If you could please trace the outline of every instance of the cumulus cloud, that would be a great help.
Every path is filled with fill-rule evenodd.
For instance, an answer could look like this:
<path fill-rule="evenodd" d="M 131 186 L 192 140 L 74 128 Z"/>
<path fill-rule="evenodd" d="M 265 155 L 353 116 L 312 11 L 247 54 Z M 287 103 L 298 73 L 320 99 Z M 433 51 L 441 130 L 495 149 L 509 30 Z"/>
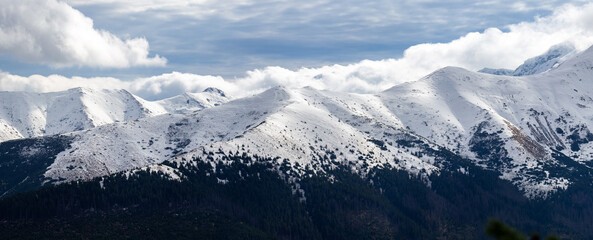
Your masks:
<path fill-rule="evenodd" d="M 550 47 L 562 43 L 573 43 L 578 50 L 584 50 L 593 44 L 593 4 L 587 4 L 583 6 L 565 5 L 555 10 L 550 16 L 537 18 L 531 22 L 524 22 L 507 26 L 503 29 L 489 28 L 482 32 L 473 32 L 447 43 L 430 43 L 415 45 L 404 51 L 403 57 L 396 59 L 387 59 L 379 61 L 372 61 L 366 60 L 358 63 L 347 65 L 335 65 L 318 68 L 303 68 L 296 71 L 292 71 L 277 67 L 269 67 L 262 70 L 256 70 L 248 72 L 246 77 L 238 82 L 249 82 L 255 86 L 287 85 L 296 87 L 309 85 L 322 89 L 329 89 L 341 91 L 370 93 L 377 92 L 398 84 L 416 80 L 433 71 L 448 66 L 456 66 L 474 70 L 478 70 L 485 67 L 514 69 L 526 59 L 546 52 Z"/>
<path fill-rule="evenodd" d="M 146 78 L 139 78 L 130 83 L 128 89 L 132 92 L 140 96 L 150 100 L 156 100 L 174 96 L 186 92 L 200 92 L 209 87 L 213 87 L 221 89 L 229 93 L 238 94 L 236 95 L 245 96 L 240 91 L 238 84 L 227 81 L 219 76 L 205 76 L 187 73 L 171 72 L 173 73 L 169 73 Z M 247 88 L 244 90 L 253 90 L 253 88 Z"/>
<path fill-rule="evenodd" d="M 433 71 L 446 66 L 457 66 L 476 71 L 484 67 L 501 68 L 515 68 L 526 59 L 544 53 L 552 46 L 560 43 L 569 42 L 575 45 L 578 50 L 583 50 L 593 44 L 593 3 L 582 6 L 567 5 L 555 10 L 550 16 L 537 18 L 530 22 L 524 22 L 507 26 L 503 29 L 489 28 L 482 32 L 473 32 L 447 43 L 431 43 L 415 45 L 407 49 L 401 58 L 376 61 L 365 60 L 357 63 L 346 65 L 332 65 L 316 68 L 303 68 L 294 71 L 280 67 L 270 67 L 249 71 L 241 78 L 227 79 L 217 76 L 205 76 L 187 73 L 174 72 L 146 78 L 140 78 L 130 81 L 123 81 L 110 78 L 100 79 L 66 78 L 58 76 L 43 77 L 39 76 L 21 77 L 6 73 L 0 74 L 0 90 L 33 90 L 37 91 L 62 90 L 75 86 L 95 86 L 97 82 L 106 81 L 103 87 L 114 88 L 124 88 L 147 99 L 158 99 L 173 96 L 187 91 L 192 92 L 202 91 L 205 87 L 217 87 L 236 97 L 240 97 L 256 93 L 277 85 L 297 88 L 306 86 L 337 91 L 365 93 L 379 92 L 397 84 L 416 80 Z"/>
<path fill-rule="evenodd" d="M 149 57 L 149 45 L 146 39 L 140 38 L 121 39 L 107 31 L 95 29 L 93 25 L 93 20 L 85 16 L 80 12 L 65 3 L 54 0 L 0 0 L 0 54 L 9 54 L 24 62 L 44 64 L 54 67 L 85 66 L 107 68 L 124 68 L 132 66 L 162 66 L 166 65 L 166 59 L 157 55 Z"/>
<path fill-rule="evenodd" d="M 57 75 L 44 76 L 38 75 L 33 75 L 26 77 L 15 75 L 5 72 L 0 71 L 0 91 L 19 91 L 42 92 L 50 92 L 61 91 L 77 87 L 82 87 L 100 89 L 127 89 L 130 84 L 115 78 L 106 77 L 88 78 L 76 77 L 68 78 L 63 76 Z"/>

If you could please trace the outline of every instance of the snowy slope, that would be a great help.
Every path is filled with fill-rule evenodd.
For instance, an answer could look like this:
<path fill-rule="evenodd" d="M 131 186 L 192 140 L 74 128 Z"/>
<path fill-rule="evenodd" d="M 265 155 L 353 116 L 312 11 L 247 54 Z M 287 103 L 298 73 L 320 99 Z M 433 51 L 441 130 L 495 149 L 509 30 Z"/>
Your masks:
<path fill-rule="evenodd" d="M 593 49 L 589 49 L 579 56 L 567 61 L 557 68 L 543 74 L 521 77 L 497 76 L 472 72 L 459 68 L 450 67 L 439 70 L 416 82 L 399 85 L 380 94 L 381 99 L 398 117 L 406 127 L 440 145 L 461 153 L 464 156 L 472 158 L 478 164 L 500 171 L 505 179 L 511 180 L 530 194 L 536 194 L 557 188 L 565 188 L 571 181 L 565 176 L 560 176 L 546 169 L 563 165 L 551 156 L 554 149 L 578 161 L 586 162 L 592 160 L 593 136 L 589 130 L 593 120 L 593 111 L 587 110 L 593 106 Z M 500 146 L 496 148 L 486 149 L 480 145 Z"/>
<path fill-rule="evenodd" d="M 570 186 L 576 178 L 582 177 L 579 169 L 588 167 L 593 156 L 593 135 L 590 131 L 593 115 L 593 49 L 589 49 L 544 73 L 520 77 L 484 74 L 453 67 L 441 69 L 417 81 L 398 85 L 377 95 L 367 95 L 319 91 L 311 88 L 291 89 L 276 87 L 257 95 L 228 102 L 217 107 L 194 111 L 206 107 L 216 99 L 211 96 L 200 98 L 188 94 L 156 103 L 175 107 L 164 110 L 179 109 L 177 114 L 168 114 L 109 124 L 87 130 L 65 134 L 71 141 L 68 148 L 60 153 L 44 174 L 47 182 L 58 182 L 86 179 L 139 168 L 165 169 L 160 163 L 168 161 L 180 164 L 194 164 L 198 161 L 206 161 L 213 166 L 228 163 L 228 156 L 235 154 L 272 159 L 269 163 L 281 175 L 293 182 L 304 174 L 324 174 L 337 167 L 344 167 L 364 177 L 372 168 L 387 168 L 402 169 L 421 177 L 446 171 L 466 172 L 459 163 L 451 161 L 449 152 L 442 154 L 446 149 L 468 159 L 470 163 L 500 173 L 501 177 L 512 182 L 531 198 L 544 197 Z M 27 149 L 27 154 L 34 153 L 34 149 Z"/>
<path fill-rule="evenodd" d="M 523 64 L 516 68 L 512 75 L 515 76 L 523 76 L 536 74 L 545 72 L 555 67 L 559 64 L 572 57 L 576 55 L 577 51 L 573 45 L 568 43 L 553 46 L 545 53 L 539 56 L 534 57 L 526 60 Z"/>
<path fill-rule="evenodd" d="M 154 102 L 147 101 L 124 90 L 97 90 L 82 88 L 75 88 L 63 92 L 43 93 L 15 92 L 0 92 L 0 142 L 7 140 L 57 134 L 86 129 L 110 123 L 133 120 L 145 117 L 154 116 L 169 112 L 176 112 L 193 111 L 221 104 L 228 101 L 224 93 L 212 89 L 202 93 L 189 93 L 176 97 L 180 101 L 174 101 L 175 98 Z M 186 95 L 187 99 L 182 100 Z"/>
<path fill-rule="evenodd" d="M 524 76 L 542 73 L 556 67 L 561 63 L 575 56 L 578 52 L 572 44 L 568 43 L 564 43 L 562 44 L 554 45 L 545 53 L 541 55 L 531 58 L 527 60 L 521 65 L 514 70 L 504 69 L 497 69 L 485 68 L 477 72 L 492 74 L 497 75 L 520 76 Z"/>
<path fill-rule="evenodd" d="M 199 93 L 187 93 L 169 98 L 161 100 L 154 102 L 161 106 L 169 113 L 189 113 L 206 108 L 217 106 L 228 101 L 228 99 L 224 92 L 218 89 L 212 88 L 206 88 L 203 92 Z"/>
<path fill-rule="evenodd" d="M 348 167 L 354 172 L 364 175 L 373 167 L 386 167 L 406 170 L 414 174 L 429 174 L 437 172 L 443 163 L 430 154 L 414 155 L 423 148 L 439 148 L 420 137 L 414 135 L 401 128 L 401 123 L 375 96 L 326 92 L 307 88 L 291 90 L 277 87 L 255 96 L 233 101 L 215 108 L 210 108 L 187 115 L 169 114 L 127 122 L 106 125 L 80 132 L 68 134 L 75 139 L 70 148 L 60 153 L 44 175 L 52 181 L 67 181 L 91 178 L 160 163 L 166 160 L 184 162 L 197 158 L 212 159 L 210 163 L 214 165 L 226 155 L 232 153 L 244 153 L 250 156 L 268 157 L 274 160 L 273 165 L 289 164 L 293 169 L 289 174 L 295 178 L 310 170 L 320 173 L 338 166 Z M 398 146 L 398 141 L 411 141 L 408 147 Z"/>

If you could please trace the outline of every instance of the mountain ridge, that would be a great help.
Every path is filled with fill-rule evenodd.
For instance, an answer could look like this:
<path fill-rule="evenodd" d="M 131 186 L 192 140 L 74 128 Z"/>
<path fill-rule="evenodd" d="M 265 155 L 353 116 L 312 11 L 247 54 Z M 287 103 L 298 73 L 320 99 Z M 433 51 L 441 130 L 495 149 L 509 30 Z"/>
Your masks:
<path fill-rule="evenodd" d="M 500 218 L 528 231 L 556 232 L 567 238 L 591 238 L 593 231 L 585 223 L 593 221 L 593 209 L 589 206 L 593 195 L 593 134 L 590 130 L 593 121 L 593 47 L 543 73 L 524 76 L 503 76 L 469 71 L 458 67 L 442 68 L 416 81 L 397 85 L 377 94 L 340 93 L 308 87 L 296 89 L 277 86 L 255 95 L 222 103 L 226 96 L 215 88 L 205 91 L 216 96 L 203 98 L 191 93 L 164 100 L 170 113 L 110 123 L 73 132 L 0 142 L 0 213 L 0 231 L 12 236 L 14 230 L 37 224 L 53 226 L 54 222 L 71 223 L 108 216 L 127 230 L 162 229 L 143 217 L 158 216 L 162 222 L 184 225 L 180 231 L 197 233 L 215 225 L 226 229 L 237 228 L 277 238 L 359 239 L 369 236 L 392 239 L 396 236 L 413 239 L 483 239 L 482 227 L 490 217 Z M 32 228 L 34 233 L 42 236 L 48 231 Z M 73 89 L 75 95 L 85 90 Z M 221 218 L 231 222 L 219 224 Z M 196 226 L 196 218 L 204 225 Z"/>
<path fill-rule="evenodd" d="M 149 166 L 162 169 L 161 162 L 170 161 L 183 165 L 199 159 L 214 165 L 236 152 L 273 159 L 272 165 L 279 174 L 290 176 L 294 183 L 310 170 L 323 175 L 336 166 L 347 167 L 363 177 L 372 169 L 381 168 L 404 170 L 414 175 L 427 177 L 445 171 L 464 171 L 462 166 L 443 158 L 438 151 L 445 150 L 458 155 L 475 165 L 496 172 L 519 188 L 528 198 L 547 198 L 559 191 L 564 191 L 579 178 L 577 173 L 587 167 L 593 153 L 593 136 L 589 129 L 593 114 L 581 110 L 593 105 L 592 81 L 582 81 L 593 78 L 593 47 L 576 56 L 545 73 L 519 77 L 494 75 L 472 72 L 458 67 L 447 67 L 436 71 L 417 81 L 401 84 L 375 95 L 344 93 L 316 90 L 309 87 L 298 89 L 275 87 L 254 96 L 234 100 L 216 107 L 195 111 L 189 108 L 205 106 L 193 105 L 177 113 L 113 123 L 63 135 L 71 139 L 70 146 L 55 156 L 55 160 L 41 175 L 45 182 L 57 183 L 89 179 Z M 191 95 L 186 95 L 164 100 L 171 103 L 189 103 Z M 567 159 L 580 164 L 582 168 L 565 168 Z M 289 164 L 289 174 L 277 167 Z M 223 98 L 219 91 L 207 91 Z"/>
<path fill-rule="evenodd" d="M 188 112 L 195 111 L 221 104 L 229 100 L 222 91 L 212 91 L 194 94 L 189 93 L 184 96 L 188 102 L 177 102 L 163 100 L 151 102 L 134 95 L 125 90 L 98 90 L 87 88 L 74 88 L 65 91 L 46 93 L 16 92 L 0 92 L 0 142 L 8 140 L 58 134 L 87 129 L 110 123 L 134 120 L 141 118 L 154 116 L 170 112 Z"/>

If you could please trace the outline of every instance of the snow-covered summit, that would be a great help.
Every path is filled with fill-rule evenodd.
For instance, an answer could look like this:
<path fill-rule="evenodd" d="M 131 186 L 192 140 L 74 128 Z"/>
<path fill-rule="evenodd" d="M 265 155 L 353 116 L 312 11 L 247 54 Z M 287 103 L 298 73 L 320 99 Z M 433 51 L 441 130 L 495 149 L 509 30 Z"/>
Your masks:
<path fill-rule="evenodd" d="M 352 94 L 316 90 L 312 88 L 292 89 L 276 87 L 254 96 L 235 100 L 221 106 L 183 115 L 165 115 L 140 121 L 108 125 L 80 133 L 72 147 L 59 156 L 45 176 L 55 179 L 83 179 L 158 163 L 166 160 L 183 161 L 202 157 L 209 152 L 224 153 L 241 151 L 247 154 L 282 160 L 287 159 L 297 175 L 305 168 L 323 171 L 323 155 L 328 154 L 337 156 L 331 164 L 351 166 L 355 172 L 362 174 L 376 166 L 398 168 L 414 173 L 430 174 L 442 170 L 443 161 L 427 153 L 421 146 L 437 149 L 443 147 L 471 160 L 477 165 L 499 172 L 503 178 L 512 181 L 530 196 L 544 196 L 569 186 L 571 181 L 570 173 L 558 170 L 561 163 L 553 157 L 556 151 L 582 162 L 590 159 L 589 129 L 593 113 L 581 111 L 583 107 L 593 106 L 586 96 L 593 96 L 593 85 L 579 80 L 587 73 L 576 71 L 592 59 L 586 58 L 591 51 L 585 51 L 577 60 L 564 63 L 575 63 L 577 69 L 563 66 L 543 74 L 522 77 L 500 76 L 478 73 L 455 67 L 443 68 L 417 81 L 399 85 L 377 95 Z M 584 89 L 583 98 L 573 89 Z M 88 142 L 93 142 L 97 148 L 88 148 Z M 410 140 L 420 145 L 409 145 Z M 575 99 L 584 102 L 574 104 Z M 99 149 L 112 149 L 106 152 Z M 564 71 L 576 73 L 571 75 Z"/>
<path fill-rule="evenodd" d="M 511 180 L 529 194 L 537 195 L 549 190 L 566 188 L 570 182 L 570 173 L 547 170 L 553 166 L 562 165 L 555 154 L 560 153 L 584 164 L 593 158 L 593 134 L 589 131 L 593 125 L 593 111 L 588 111 L 593 105 L 593 47 L 578 55 L 566 61 L 556 68 L 541 74 L 518 77 L 477 73 L 460 68 L 449 67 L 438 70 L 418 81 L 399 85 L 379 94 L 388 108 L 400 119 L 406 128 L 438 144 L 474 160 L 476 164 L 499 171 L 505 179 Z"/>
<path fill-rule="evenodd" d="M 559 64 L 576 55 L 578 52 L 574 46 L 570 43 L 563 43 L 556 45 L 552 46 L 547 52 L 541 55 L 528 59 L 521 65 L 514 70 L 506 69 L 497 69 L 485 68 L 478 71 L 478 72 L 491 74 L 496 75 L 521 76 L 531 75 L 545 72 L 558 66 Z"/>
<path fill-rule="evenodd" d="M 207 88 L 202 92 L 213 93 L 219 95 L 222 97 L 226 97 L 225 92 L 217 88 L 209 87 Z"/>
<path fill-rule="evenodd" d="M 337 167 L 343 167 L 362 176 L 374 168 L 400 169 L 419 176 L 426 176 L 444 171 L 467 171 L 458 164 L 451 161 L 451 156 L 466 158 L 470 164 L 494 171 L 520 188 L 529 197 L 544 197 L 567 188 L 583 175 L 580 169 L 586 168 L 593 157 L 593 110 L 593 47 L 543 73 L 524 76 L 501 76 L 474 72 L 455 67 L 442 68 L 417 81 L 401 84 L 375 95 L 320 91 L 309 87 L 298 89 L 275 87 L 254 96 L 234 100 L 216 107 L 193 111 L 223 98 L 224 93 L 214 90 L 204 92 L 202 98 L 188 94 L 165 100 L 155 105 L 187 106 L 184 111 L 163 110 L 175 113 L 142 118 L 132 121 L 118 122 L 62 135 L 69 139 L 68 148 L 61 151 L 43 175 L 47 180 L 60 182 L 92 178 L 149 166 L 156 166 L 165 161 L 180 164 L 193 164 L 197 161 L 206 161 L 209 165 L 225 164 L 230 154 L 265 157 L 278 173 L 294 181 L 304 174 L 324 174 Z M 35 153 L 35 149 L 26 149 L 25 155 Z"/>
<path fill-rule="evenodd" d="M 560 72 L 560 71 L 567 72 L 591 72 L 593 69 L 593 45 L 586 50 L 581 53 L 574 56 L 559 64 L 559 65 L 555 71 Z"/>
<path fill-rule="evenodd" d="M 160 163 L 166 160 L 181 161 L 195 157 L 202 157 L 204 153 L 214 152 L 223 154 L 240 151 L 250 155 L 278 159 L 277 165 L 286 158 L 295 167 L 294 174 L 301 174 L 306 168 L 324 172 L 323 165 L 330 162 L 320 162 L 326 153 L 334 155 L 333 164 L 350 165 L 362 175 L 373 166 L 387 166 L 407 170 L 414 173 L 430 173 L 437 170 L 433 158 L 428 155 L 421 157 L 413 155 L 410 149 L 399 149 L 394 141 L 409 138 L 421 144 L 430 144 L 402 129 L 396 117 L 387 110 L 376 96 L 319 91 L 311 88 L 293 89 L 275 87 L 255 96 L 235 100 L 221 106 L 187 114 L 168 114 L 127 122 L 106 125 L 85 131 L 68 134 L 74 139 L 70 148 L 60 153 L 44 175 L 51 179 L 73 180 L 90 178 Z"/>
<path fill-rule="evenodd" d="M 185 93 L 180 95 L 165 99 L 161 100 L 155 102 L 164 108 L 166 112 L 173 113 L 189 113 L 207 108 L 214 107 L 229 101 L 229 99 L 222 90 L 215 88 L 206 88 L 203 92 L 199 93 Z"/>
<path fill-rule="evenodd" d="M 221 104 L 228 101 L 224 94 L 216 91 L 193 94 L 189 93 L 175 98 L 187 98 L 184 102 L 166 101 L 149 102 L 124 90 L 100 90 L 85 88 L 75 88 L 60 92 L 42 93 L 20 92 L 0 92 L 0 142 L 13 139 L 26 138 L 70 132 L 91 128 L 110 123 L 126 121 L 173 112 L 202 109 Z"/>
<path fill-rule="evenodd" d="M 569 43 L 565 43 L 553 46 L 545 53 L 539 56 L 534 57 L 527 60 L 514 71 L 512 75 L 515 76 L 520 76 L 531 75 L 541 73 L 549 70 L 557 66 L 561 63 L 573 56 L 578 52 L 573 45 Z"/>

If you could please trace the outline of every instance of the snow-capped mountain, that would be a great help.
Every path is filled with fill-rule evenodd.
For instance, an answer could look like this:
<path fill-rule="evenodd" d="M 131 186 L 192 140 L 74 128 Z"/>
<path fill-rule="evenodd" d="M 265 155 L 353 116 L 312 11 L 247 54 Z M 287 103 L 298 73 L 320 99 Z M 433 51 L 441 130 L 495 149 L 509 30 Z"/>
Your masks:
<path fill-rule="evenodd" d="M 592 137 L 589 128 L 593 114 L 589 111 L 585 111 L 593 102 L 589 97 L 593 92 L 593 82 L 584 79 L 593 79 L 593 72 L 578 70 L 571 66 L 590 62 L 590 57 L 580 63 L 577 59 L 566 63 L 557 69 L 544 74 L 525 77 L 496 76 L 471 72 L 463 69 L 451 67 L 439 70 L 419 81 L 395 87 L 380 94 L 385 103 L 409 129 L 439 145 L 445 147 L 473 160 L 476 164 L 499 171 L 504 179 L 512 181 L 529 195 L 536 195 L 557 189 L 565 189 L 571 182 L 570 177 L 548 170 L 564 164 L 553 157 L 559 152 L 585 164 L 591 159 Z"/>
<path fill-rule="evenodd" d="M 161 100 L 154 102 L 156 103 L 164 108 L 166 112 L 171 113 L 190 113 L 195 111 L 220 105 L 220 104 L 228 102 L 228 98 L 223 91 L 215 88 L 206 88 L 203 92 L 199 93 L 187 93 L 169 98 Z"/>
<path fill-rule="evenodd" d="M 303 174 L 317 173 L 324 174 L 335 168 L 343 167 L 364 177 L 372 169 L 383 168 L 404 170 L 418 176 L 428 176 L 446 171 L 467 172 L 462 163 L 456 162 L 445 156 L 456 155 L 468 159 L 470 163 L 499 173 L 503 179 L 509 180 L 531 198 L 546 197 L 570 187 L 574 181 L 585 176 L 593 153 L 593 135 L 589 129 L 593 122 L 593 111 L 586 111 L 593 106 L 593 48 L 564 62 L 557 67 L 544 73 L 520 77 L 485 74 L 452 67 L 441 69 L 417 81 L 399 85 L 376 95 L 351 94 L 316 90 L 311 88 L 293 89 L 278 87 L 248 98 L 238 99 L 216 107 L 189 113 L 179 107 L 164 110 L 179 113 L 140 118 L 132 121 L 118 122 L 62 135 L 57 153 L 37 177 L 27 177 L 17 184 L 26 184 L 30 181 L 63 182 L 88 179 L 140 168 L 158 169 L 170 173 L 173 179 L 179 179 L 172 167 L 159 164 L 167 161 L 182 165 L 205 161 L 213 166 L 226 163 L 229 155 L 257 156 L 272 159 L 270 165 L 279 173 L 295 184 Z M 24 159 L 43 153 L 47 144 L 35 143 L 20 148 L 18 156 Z M 153 104 L 181 105 L 200 108 L 189 99 L 193 95 L 184 95 Z M 198 106 L 208 107 L 204 101 Z M 281 166 L 289 169 L 279 170 Z"/>
<path fill-rule="evenodd" d="M 545 72 L 557 66 L 561 63 L 570 58 L 576 55 L 578 52 L 572 44 L 568 43 L 563 43 L 556 45 L 552 46 L 547 52 L 541 55 L 531 58 L 527 60 L 521 65 L 514 70 L 504 69 L 497 69 L 485 68 L 479 71 L 479 72 L 497 75 L 519 76 L 523 76 L 536 74 Z"/>
<path fill-rule="evenodd" d="M 75 88 L 63 92 L 43 93 L 17 92 L 0 92 L 0 142 L 13 139 L 26 138 L 64 133 L 86 129 L 110 123 L 134 120 L 140 118 L 154 116 L 170 112 L 185 112 L 198 110 L 227 102 L 228 98 L 218 89 L 208 89 L 201 93 L 189 93 L 179 96 L 155 102 L 147 101 L 124 90 L 98 90 L 82 88 Z"/>
<path fill-rule="evenodd" d="M 514 71 L 512 75 L 515 76 L 520 76 L 531 75 L 545 72 L 555 67 L 559 64 L 572 57 L 578 52 L 573 45 L 569 43 L 566 43 L 553 46 L 544 54 L 527 60 Z"/>
<path fill-rule="evenodd" d="M 413 239 L 479 239 L 485 218 L 500 217 L 528 229 L 558 232 L 567 238 L 590 239 L 593 233 L 585 223 L 593 219 L 590 201 L 593 197 L 593 132 L 593 47 L 541 73 L 522 76 L 491 75 L 453 67 L 444 68 L 416 81 L 398 85 L 378 94 L 358 94 L 322 91 L 311 88 L 292 89 L 276 87 L 250 97 L 229 101 L 222 91 L 215 89 L 196 94 L 186 94 L 154 102 L 145 101 L 124 91 L 77 89 L 50 94 L 3 93 L 2 120 L 21 136 L 45 136 L 0 142 L 0 228 L 11 234 L 12 227 L 37 216 L 54 218 L 66 216 L 65 221 L 107 216 L 127 221 L 137 213 L 158 215 L 160 219 L 176 221 L 185 216 L 191 216 L 185 224 L 195 230 L 197 218 L 210 229 L 213 223 L 223 227 L 258 226 L 276 236 L 294 238 L 294 225 L 313 224 L 310 234 L 295 235 L 307 240 L 318 231 L 336 232 L 337 228 L 350 229 L 354 239 L 374 236 L 378 229 L 388 229 L 377 238 L 391 239 L 401 235 Z M 293 223 L 281 232 L 268 223 Z M 344 235 L 325 234 L 328 239 L 343 239 Z M 157 222 L 141 220 L 141 224 Z"/>
<path fill-rule="evenodd" d="M 414 156 L 409 149 L 398 149 L 394 142 L 401 139 L 421 139 L 402 130 L 400 121 L 385 108 L 377 97 L 369 95 L 345 94 L 319 91 L 309 88 L 292 90 L 280 87 L 276 87 L 256 96 L 233 101 L 219 107 L 207 109 L 188 115 L 166 115 L 129 122 L 107 125 L 73 134 L 74 141 L 69 149 L 59 154 L 56 160 L 44 175 L 49 178 L 71 180 L 86 179 L 162 162 L 177 156 L 178 160 L 199 156 L 209 152 L 245 152 L 252 155 L 289 160 L 291 165 L 304 167 L 294 169 L 296 174 L 307 168 L 323 171 L 319 161 L 327 153 L 332 153 L 340 164 L 355 164 L 357 171 L 370 170 L 367 166 L 388 165 L 416 172 L 423 171 L 430 173 L 437 169 L 431 162 L 429 155 L 424 159 Z M 392 144 L 384 143 L 388 135 Z"/>

